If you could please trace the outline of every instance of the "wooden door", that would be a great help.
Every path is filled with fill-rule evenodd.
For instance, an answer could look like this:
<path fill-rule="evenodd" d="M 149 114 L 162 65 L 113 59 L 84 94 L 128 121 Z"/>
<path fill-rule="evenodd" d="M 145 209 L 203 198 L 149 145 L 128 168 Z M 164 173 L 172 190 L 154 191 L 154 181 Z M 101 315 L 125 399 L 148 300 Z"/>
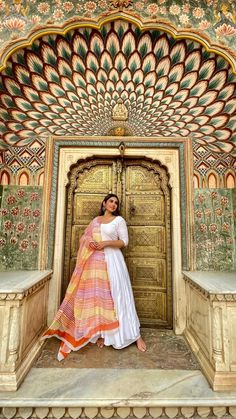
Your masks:
<path fill-rule="evenodd" d="M 64 294 L 75 265 L 76 257 L 80 238 L 85 228 L 94 217 L 98 214 L 102 200 L 107 193 L 112 192 L 119 196 L 121 203 L 121 215 L 126 219 L 129 231 L 129 246 L 123 251 L 125 256 L 130 275 L 137 310 L 142 326 L 172 328 L 172 296 L 171 263 L 170 220 L 170 190 L 168 186 L 168 176 L 164 168 L 155 163 L 140 159 L 95 159 L 77 165 L 71 172 L 68 188 L 66 235 L 65 246 L 65 267 L 63 289 Z"/>

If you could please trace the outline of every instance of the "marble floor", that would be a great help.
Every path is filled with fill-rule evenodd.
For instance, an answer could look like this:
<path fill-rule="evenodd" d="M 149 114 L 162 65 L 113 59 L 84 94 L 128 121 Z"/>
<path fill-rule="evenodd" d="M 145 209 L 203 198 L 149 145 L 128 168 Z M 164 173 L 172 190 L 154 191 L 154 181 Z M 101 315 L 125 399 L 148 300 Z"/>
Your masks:
<path fill-rule="evenodd" d="M 148 351 L 144 354 L 139 352 L 134 344 L 121 352 L 108 348 L 99 349 L 96 345 L 91 345 L 77 353 L 73 353 L 64 361 L 60 363 L 55 359 L 58 346 L 57 340 L 51 339 L 46 342 L 42 353 L 16 392 L 0 392 L 0 418 L 42 419 L 53 418 L 59 419 L 70 418 L 94 419 L 99 418 L 110 419 L 173 418 L 225 418 L 230 419 L 236 417 L 236 392 L 214 392 L 201 372 L 195 359 L 181 336 L 177 337 L 170 331 L 144 329 L 143 334 L 148 346 Z"/>
<path fill-rule="evenodd" d="M 167 330 L 149 329 L 142 329 L 142 335 L 147 345 L 148 350 L 145 354 L 138 351 L 135 344 L 121 350 L 116 350 L 111 347 L 105 347 L 100 349 L 95 345 L 90 344 L 76 352 L 72 352 L 63 362 L 58 362 L 56 356 L 60 343 L 56 338 L 51 338 L 46 341 L 41 354 L 34 366 L 38 368 L 115 368 L 150 369 L 169 369 L 198 370 L 199 366 L 196 359 L 182 336 L 176 336 L 172 330 Z"/>

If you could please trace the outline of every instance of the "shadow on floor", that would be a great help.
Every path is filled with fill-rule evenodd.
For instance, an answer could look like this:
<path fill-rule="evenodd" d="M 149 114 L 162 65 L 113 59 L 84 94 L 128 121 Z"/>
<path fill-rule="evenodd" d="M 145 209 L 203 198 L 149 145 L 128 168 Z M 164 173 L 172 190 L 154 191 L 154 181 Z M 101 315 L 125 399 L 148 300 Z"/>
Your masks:
<path fill-rule="evenodd" d="M 57 361 L 56 357 L 60 342 L 55 338 L 51 338 L 46 341 L 41 354 L 33 367 L 40 368 L 113 368 L 152 369 L 173 369 L 196 370 L 200 369 L 198 364 L 193 354 L 182 336 L 177 336 L 170 330 L 142 329 L 142 335 L 147 345 L 148 351 L 142 354 L 137 348 L 135 344 L 121 350 L 116 350 L 111 347 L 106 347 L 99 349 L 96 344 L 89 344 L 77 352 L 71 352 L 67 359 L 61 362 Z"/>

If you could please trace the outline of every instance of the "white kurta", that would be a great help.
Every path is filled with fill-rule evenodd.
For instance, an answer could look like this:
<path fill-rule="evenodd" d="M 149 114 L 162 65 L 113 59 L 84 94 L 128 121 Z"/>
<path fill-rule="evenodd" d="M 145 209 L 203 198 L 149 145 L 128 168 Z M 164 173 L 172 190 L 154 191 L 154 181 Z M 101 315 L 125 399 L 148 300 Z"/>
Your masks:
<path fill-rule="evenodd" d="M 102 336 L 104 339 L 104 344 L 108 346 L 111 345 L 117 349 L 121 349 L 136 341 L 140 336 L 140 323 L 136 312 L 133 294 L 130 281 L 129 275 L 123 255 L 120 249 L 111 247 L 106 247 L 104 250 L 107 264 L 108 274 L 110 282 L 112 295 L 116 312 L 117 319 L 119 320 L 119 329 L 109 333 L 103 332 Z M 121 216 L 117 216 L 113 221 L 107 224 L 101 224 L 101 235 L 103 241 L 112 240 L 123 240 L 126 247 L 128 243 L 128 232 L 126 222 Z"/>

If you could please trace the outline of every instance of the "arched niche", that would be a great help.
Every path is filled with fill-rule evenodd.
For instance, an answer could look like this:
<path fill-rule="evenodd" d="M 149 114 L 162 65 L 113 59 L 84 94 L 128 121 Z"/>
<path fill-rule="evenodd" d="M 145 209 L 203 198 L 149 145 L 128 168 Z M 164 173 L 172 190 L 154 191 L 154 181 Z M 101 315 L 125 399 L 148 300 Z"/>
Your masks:
<path fill-rule="evenodd" d="M 208 175 L 208 187 L 212 189 L 212 188 L 216 188 L 219 187 L 217 174 L 214 172 L 210 172 Z"/>
<path fill-rule="evenodd" d="M 9 174 L 8 170 L 4 169 L 1 174 L 0 180 L 0 184 L 3 185 L 10 185 L 11 181 L 10 183 L 11 176 L 10 178 L 10 172 Z"/>
<path fill-rule="evenodd" d="M 201 186 L 201 179 L 199 175 L 200 174 L 194 173 L 193 179 L 193 183 L 194 189 L 199 189 Z"/>
<path fill-rule="evenodd" d="M 236 187 L 235 182 L 235 173 L 232 172 L 232 171 L 228 171 L 230 172 L 227 172 L 225 177 L 226 179 L 226 188 L 231 189 L 235 188 Z"/>
<path fill-rule="evenodd" d="M 36 184 L 39 186 L 43 186 L 44 184 L 44 168 L 43 170 L 38 172 L 37 177 Z"/>
<path fill-rule="evenodd" d="M 17 179 L 17 184 L 21 186 L 28 186 L 30 182 L 30 177 L 28 172 L 29 171 L 25 169 L 23 170 L 18 174 Z"/>

